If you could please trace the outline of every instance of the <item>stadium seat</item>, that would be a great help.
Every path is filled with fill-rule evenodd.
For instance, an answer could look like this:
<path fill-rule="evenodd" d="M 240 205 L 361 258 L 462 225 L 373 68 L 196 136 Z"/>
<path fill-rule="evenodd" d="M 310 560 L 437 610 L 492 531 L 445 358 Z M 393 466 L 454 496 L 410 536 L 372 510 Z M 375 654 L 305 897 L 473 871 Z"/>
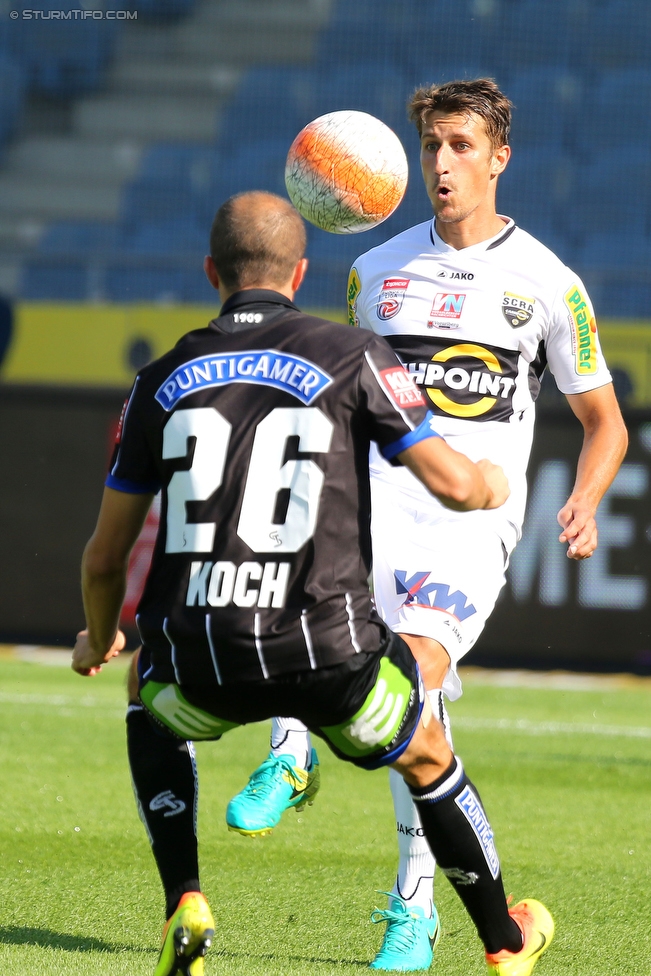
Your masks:
<path fill-rule="evenodd" d="M 140 17 L 147 21 L 162 24 L 177 21 L 189 15 L 196 5 L 196 0 L 138 0 L 130 5 L 137 10 Z"/>
<path fill-rule="evenodd" d="M 123 266 L 112 266 L 107 269 L 105 277 L 106 300 L 118 302 L 182 302 L 184 294 L 184 271 L 175 266 L 167 268 L 153 265 L 149 267 Z"/>
<path fill-rule="evenodd" d="M 633 236 L 643 236 L 651 230 L 651 159 L 648 152 L 642 147 L 627 147 L 626 157 L 622 156 L 621 148 L 601 152 L 580 168 L 572 201 L 574 214 L 573 218 L 584 240 L 589 235 L 605 230 L 613 223 L 624 224 Z"/>
<path fill-rule="evenodd" d="M 580 101 L 582 87 L 580 78 L 561 67 L 546 65 L 521 71 L 514 75 L 508 87 L 508 94 L 515 107 L 513 115 L 512 142 L 514 146 L 538 146 L 558 149 L 569 140 Z"/>
<path fill-rule="evenodd" d="M 572 54 L 577 38 L 582 36 L 580 30 L 584 20 L 578 5 L 544 0 L 519 0 L 521 2 L 502 4 L 499 25 L 494 34 L 494 56 L 500 64 L 522 69 L 537 65 L 548 64 L 569 67 L 574 63 Z"/>
<path fill-rule="evenodd" d="M 88 273 L 86 265 L 78 262 L 65 263 L 60 261 L 49 263 L 43 258 L 35 262 L 27 262 L 23 268 L 20 294 L 24 300 L 41 301 L 85 301 L 88 297 Z"/>
<path fill-rule="evenodd" d="M 123 233 L 121 241 L 121 249 L 124 253 L 143 254 L 165 254 L 178 255 L 188 253 L 196 255 L 199 268 L 209 245 L 209 227 L 206 223 L 202 225 L 189 219 L 176 219 L 174 220 L 161 220 L 150 223 L 140 223 Z"/>
<path fill-rule="evenodd" d="M 628 149 L 635 145 L 651 148 L 651 69 L 638 67 L 615 70 L 602 74 L 596 88 L 586 90 L 577 125 L 574 142 L 577 153 L 588 160 L 609 145 L 625 145 Z"/>
<path fill-rule="evenodd" d="M 585 38 L 586 52 L 590 63 L 597 68 L 621 66 L 648 65 L 651 48 L 651 8 L 648 3 L 641 3 L 637 0 L 610 0 L 603 6 L 597 6 L 592 13 L 590 20 L 590 29 Z"/>
<path fill-rule="evenodd" d="M 18 19 L 9 22 L 4 31 L 4 43 L 26 68 L 31 88 L 51 97 L 64 98 L 95 90 L 102 84 L 109 59 L 122 24 L 120 20 L 74 17 L 75 11 L 80 13 L 85 9 L 79 0 L 71 0 L 65 6 L 65 12 L 71 12 L 71 19 Z M 59 0 L 22 0 L 14 6 L 19 11 L 29 9 L 41 11 L 44 16 L 61 11 Z M 122 10 L 122 0 L 107 0 L 102 9 Z"/>
<path fill-rule="evenodd" d="M 368 112 L 395 126 L 402 121 L 409 83 L 405 74 L 395 67 L 376 61 L 361 61 L 354 65 L 344 65 L 335 70 L 325 65 L 319 70 L 276 68 L 253 69 L 244 77 L 234 98 L 223 114 L 220 125 L 219 146 L 225 154 L 243 145 L 255 146 L 260 139 L 285 139 L 287 150 L 295 136 L 305 124 L 319 116 L 333 111 L 349 109 Z"/>
<path fill-rule="evenodd" d="M 237 149 L 243 136 L 248 133 L 252 144 L 258 138 L 285 138 L 290 143 L 300 128 L 315 116 L 311 113 L 311 104 L 316 96 L 315 89 L 318 83 L 318 74 L 312 69 L 279 67 L 254 68 L 244 75 L 235 94 L 221 116 L 219 127 L 219 145 L 226 152 Z"/>
<path fill-rule="evenodd" d="M 403 62 L 407 64 L 417 83 L 422 83 L 431 80 L 445 80 L 462 77 L 474 77 L 487 73 L 492 74 L 493 54 L 496 42 L 495 33 L 497 25 L 497 5 L 481 7 L 456 0 L 440 0 L 435 4 L 423 5 L 418 13 L 404 29 L 401 49 Z M 454 66 L 454 70 L 443 79 L 438 65 Z M 488 69 L 477 74 L 474 68 L 478 65 L 484 65 Z"/>
<path fill-rule="evenodd" d="M 51 224 L 47 227 L 38 244 L 38 249 L 41 254 L 60 255 L 74 255 L 78 257 L 86 256 L 90 254 L 103 254 L 113 252 L 119 244 L 118 225 L 92 221 L 81 222 L 67 221 L 60 221 Z"/>
<path fill-rule="evenodd" d="M 518 149 L 516 145 L 506 170 L 500 177 L 497 194 L 497 204 L 499 212 L 513 217 L 519 225 L 536 236 L 549 237 L 553 235 L 567 236 L 564 217 L 571 204 L 574 181 L 574 169 L 571 160 L 554 149 Z"/>
<path fill-rule="evenodd" d="M 11 55 L 0 50 L 0 152 L 16 128 L 24 100 L 26 88 L 26 76 L 21 64 Z"/>

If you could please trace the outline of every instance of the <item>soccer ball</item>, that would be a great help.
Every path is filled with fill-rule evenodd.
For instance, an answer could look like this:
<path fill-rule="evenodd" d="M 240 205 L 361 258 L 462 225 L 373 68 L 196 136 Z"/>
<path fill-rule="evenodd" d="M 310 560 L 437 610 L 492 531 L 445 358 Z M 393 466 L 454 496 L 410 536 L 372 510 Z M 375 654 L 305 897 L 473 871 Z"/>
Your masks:
<path fill-rule="evenodd" d="M 400 140 L 382 121 L 366 113 L 355 111 L 337 111 L 319 117 L 304 127 L 291 145 L 286 162 L 285 180 L 288 193 L 294 205 L 304 218 L 324 230 L 338 234 L 351 234 L 367 230 L 388 218 L 400 204 L 406 188 L 408 175 L 407 159 Z"/>

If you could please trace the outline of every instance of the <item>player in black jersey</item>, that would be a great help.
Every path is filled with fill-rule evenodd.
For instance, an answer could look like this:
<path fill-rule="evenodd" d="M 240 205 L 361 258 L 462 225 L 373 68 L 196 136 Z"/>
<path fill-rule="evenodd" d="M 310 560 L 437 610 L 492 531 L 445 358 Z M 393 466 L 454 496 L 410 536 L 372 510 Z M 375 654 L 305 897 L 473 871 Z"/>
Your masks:
<path fill-rule="evenodd" d="M 285 200 L 256 192 L 229 199 L 216 216 L 205 270 L 224 301 L 220 316 L 205 329 L 187 334 L 172 351 L 139 373 L 125 408 L 96 530 L 85 551 L 82 572 L 87 629 L 78 636 L 72 668 L 92 675 L 124 646 L 118 624 L 129 556 L 155 492 L 162 490 L 161 526 L 137 619 L 143 640 L 139 677 L 140 707 L 128 714 L 129 755 L 134 785 L 165 889 L 168 915 L 156 976 L 200 976 L 214 927 L 209 907 L 200 892 L 193 813 L 196 796 L 190 739 L 215 739 L 234 726 L 280 714 L 296 714 L 340 756 L 366 769 L 390 764 L 403 775 L 419 805 L 426 838 L 473 919 L 488 952 L 520 952 L 523 933 L 508 913 L 493 836 L 478 796 L 433 716 L 410 650 L 375 614 L 366 583 L 370 567 L 368 452 L 371 439 L 393 462 L 406 464 L 443 503 L 458 510 L 499 507 L 509 494 L 502 470 L 485 461 L 475 465 L 437 436 L 423 399 L 382 338 L 302 314 L 291 301 L 305 274 L 303 222 Z"/>

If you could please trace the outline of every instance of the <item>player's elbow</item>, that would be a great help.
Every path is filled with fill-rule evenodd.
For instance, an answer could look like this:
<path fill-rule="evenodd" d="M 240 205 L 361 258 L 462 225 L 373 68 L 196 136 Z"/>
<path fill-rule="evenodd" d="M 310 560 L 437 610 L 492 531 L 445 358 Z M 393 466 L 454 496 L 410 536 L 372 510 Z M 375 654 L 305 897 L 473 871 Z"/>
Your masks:
<path fill-rule="evenodd" d="M 85 550 L 82 562 L 82 573 L 86 581 L 101 581 L 113 578 L 122 574 L 126 571 L 127 559 L 123 553 L 107 548 L 94 545 L 92 539 Z"/>

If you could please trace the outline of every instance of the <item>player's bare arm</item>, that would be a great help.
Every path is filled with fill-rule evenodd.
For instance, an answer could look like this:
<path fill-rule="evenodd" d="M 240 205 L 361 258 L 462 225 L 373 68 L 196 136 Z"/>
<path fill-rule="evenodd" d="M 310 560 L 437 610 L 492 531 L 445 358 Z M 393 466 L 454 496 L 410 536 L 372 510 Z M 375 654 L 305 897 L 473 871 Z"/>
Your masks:
<path fill-rule="evenodd" d="M 504 504 L 510 493 L 507 480 L 502 468 L 485 459 L 476 464 L 464 455 L 454 450 L 442 438 L 429 438 L 412 446 L 399 455 L 401 461 L 446 507 L 458 511 L 496 508 Z"/>
<path fill-rule="evenodd" d="M 599 503 L 615 477 L 626 452 L 628 441 L 627 431 L 611 383 L 591 391 L 567 396 L 570 406 L 584 428 L 584 441 L 578 460 L 576 481 L 571 495 L 556 517 L 563 530 L 559 537 L 559 541 L 568 543 L 567 557 L 580 560 L 590 557 L 597 546 L 597 528 L 595 517 Z"/>
<path fill-rule="evenodd" d="M 125 591 L 129 555 L 142 527 L 153 498 L 152 494 L 130 494 L 105 488 L 96 528 L 86 547 L 82 562 L 82 589 L 87 628 L 79 634 L 73 653 L 72 669 L 83 675 L 93 675 L 125 646 L 125 637 L 119 630 L 119 615 Z"/>

